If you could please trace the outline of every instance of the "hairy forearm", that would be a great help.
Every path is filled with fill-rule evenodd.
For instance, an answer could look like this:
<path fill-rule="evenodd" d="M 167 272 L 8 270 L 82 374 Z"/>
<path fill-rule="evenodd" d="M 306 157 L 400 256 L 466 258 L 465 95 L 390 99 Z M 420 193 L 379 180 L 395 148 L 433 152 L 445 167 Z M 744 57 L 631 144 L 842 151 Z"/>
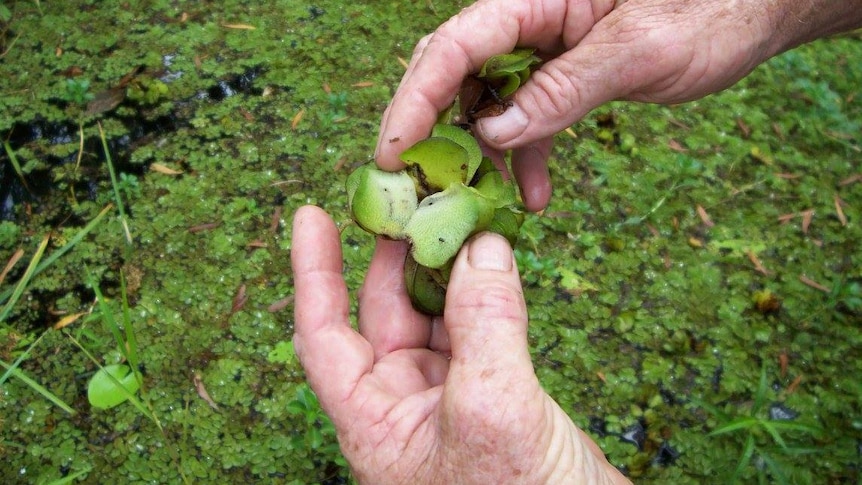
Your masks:
<path fill-rule="evenodd" d="M 773 55 L 822 37 L 862 27 L 862 0 L 772 0 L 772 17 L 775 27 L 772 47 Z"/>

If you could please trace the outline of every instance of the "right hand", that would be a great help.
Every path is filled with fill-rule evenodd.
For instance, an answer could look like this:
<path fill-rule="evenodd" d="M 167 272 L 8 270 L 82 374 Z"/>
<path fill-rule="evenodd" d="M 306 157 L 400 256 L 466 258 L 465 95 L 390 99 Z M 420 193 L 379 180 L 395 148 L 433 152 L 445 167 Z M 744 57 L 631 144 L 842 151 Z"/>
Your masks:
<path fill-rule="evenodd" d="M 513 105 L 501 116 L 479 120 L 476 132 L 492 151 L 513 150 L 512 164 L 527 210 L 536 211 L 546 207 L 552 194 L 547 164 L 554 134 L 573 124 L 602 103 L 617 99 L 664 103 L 677 103 L 698 98 L 731 86 L 764 60 L 801 42 L 862 24 L 862 0 L 809 0 L 775 0 L 756 2 L 717 0 L 616 0 L 590 0 L 481 0 L 461 12 L 419 42 L 400 85 L 383 118 L 376 156 L 378 165 L 392 171 L 403 167 L 398 154 L 429 134 L 438 114 L 451 104 L 464 78 L 477 71 L 488 57 L 509 52 L 517 46 L 534 47 L 547 61 L 513 97 Z"/>

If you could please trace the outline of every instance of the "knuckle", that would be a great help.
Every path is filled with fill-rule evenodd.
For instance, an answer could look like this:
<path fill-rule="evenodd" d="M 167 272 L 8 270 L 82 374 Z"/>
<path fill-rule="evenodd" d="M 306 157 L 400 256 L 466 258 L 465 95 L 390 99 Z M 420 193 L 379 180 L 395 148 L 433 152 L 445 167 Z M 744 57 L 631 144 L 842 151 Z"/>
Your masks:
<path fill-rule="evenodd" d="M 527 106 L 532 105 L 546 121 L 557 121 L 568 120 L 574 117 L 575 112 L 580 104 L 581 94 L 581 88 L 573 72 L 563 62 L 549 63 L 549 64 L 532 74 L 529 82 L 535 87 L 524 95 L 530 99 L 523 100 Z"/>
<path fill-rule="evenodd" d="M 479 319 L 518 323 L 522 323 L 526 318 L 526 313 L 523 295 L 520 290 L 506 285 L 495 284 L 460 290 L 453 305 L 453 310 L 469 321 Z"/>

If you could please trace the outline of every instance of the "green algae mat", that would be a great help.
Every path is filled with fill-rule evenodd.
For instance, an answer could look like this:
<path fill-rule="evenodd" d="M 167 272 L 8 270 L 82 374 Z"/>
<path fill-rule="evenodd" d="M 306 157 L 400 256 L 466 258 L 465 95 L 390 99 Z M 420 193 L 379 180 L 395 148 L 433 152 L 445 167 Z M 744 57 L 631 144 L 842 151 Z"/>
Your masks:
<path fill-rule="evenodd" d="M 372 159 L 378 122 L 418 38 L 461 8 L 460 2 L 190 2 L 159 0 L 114 2 L 17 0 L 0 3 L 0 468 L 1 483 L 351 483 L 331 426 L 308 388 L 291 347 L 293 286 L 288 262 L 291 213 L 307 202 L 325 207 L 341 226 L 348 283 L 356 291 L 373 249 L 373 238 L 351 222 L 344 185 L 349 172 Z M 611 461 L 639 483 L 856 483 L 862 474 L 862 248 L 862 38 L 856 33 L 810 44 L 771 60 L 734 88 L 696 102 L 673 106 L 609 103 L 558 137 L 551 164 L 555 196 L 545 213 L 525 217 L 516 251 L 531 315 L 530 344 L 543 386 L 602 447 Z"/>

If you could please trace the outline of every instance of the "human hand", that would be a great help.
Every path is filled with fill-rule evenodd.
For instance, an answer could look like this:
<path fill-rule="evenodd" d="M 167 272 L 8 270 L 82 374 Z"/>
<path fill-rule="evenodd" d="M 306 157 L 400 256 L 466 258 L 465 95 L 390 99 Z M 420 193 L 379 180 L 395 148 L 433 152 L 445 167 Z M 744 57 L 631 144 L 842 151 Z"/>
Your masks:
<path fill-rule="evenodd" d="M 552 193 L 546 161 L 552 148 L 552 136 L 607 101 L 618 99 L 664 103 L 676 103 L 698 98 L 730 86 L 767 58 L 808 40 L 862 25 L 862 0 L 809 0 L 774 0 L 755 2 L 712 0 L 481 0 L 461 12 L 418 43 L 404 77 L 383 118 L 376 153 L 377 163 L 387 171 L 403 167 L 398 157 L 403 150 L 427 136 L 438 114 L 451 104 L 466 75 L 476 72 L 488 57 L 510 51 L 517 46 L 534 47 L 547 62 L 514 95 L 511 106 L 502 116 L 480 119 L 476 131 L 498 159 L 502 150 L 512 149 L 512 169 L 528 210 L 543 210 Z"/>
<path fill-rule="evenodd" d="M 322 406 L 335 425 L 343 454 L 360 483 L 460 484 L 515 483 L 623 483 L 627 480 L 607 462 L 595 443 L 580 431 L 540 386 L 532 366 L 527 346 L 527 314 L 512 250 L 502 236 L 485 234 L 468 241 L 457 257 L 448 288 L 445 316 L 433 320 L 413 310 L 404 290 L 402 267 L 407 245 L 380 239 L 360 296 L 359 333 L 350 327 L 348 292 L 343 279 L 339 232 L 326 214 L 316 207 L 303 207 L 295 214 L 291 255 L 295 284 L 295 349 Z"/>

